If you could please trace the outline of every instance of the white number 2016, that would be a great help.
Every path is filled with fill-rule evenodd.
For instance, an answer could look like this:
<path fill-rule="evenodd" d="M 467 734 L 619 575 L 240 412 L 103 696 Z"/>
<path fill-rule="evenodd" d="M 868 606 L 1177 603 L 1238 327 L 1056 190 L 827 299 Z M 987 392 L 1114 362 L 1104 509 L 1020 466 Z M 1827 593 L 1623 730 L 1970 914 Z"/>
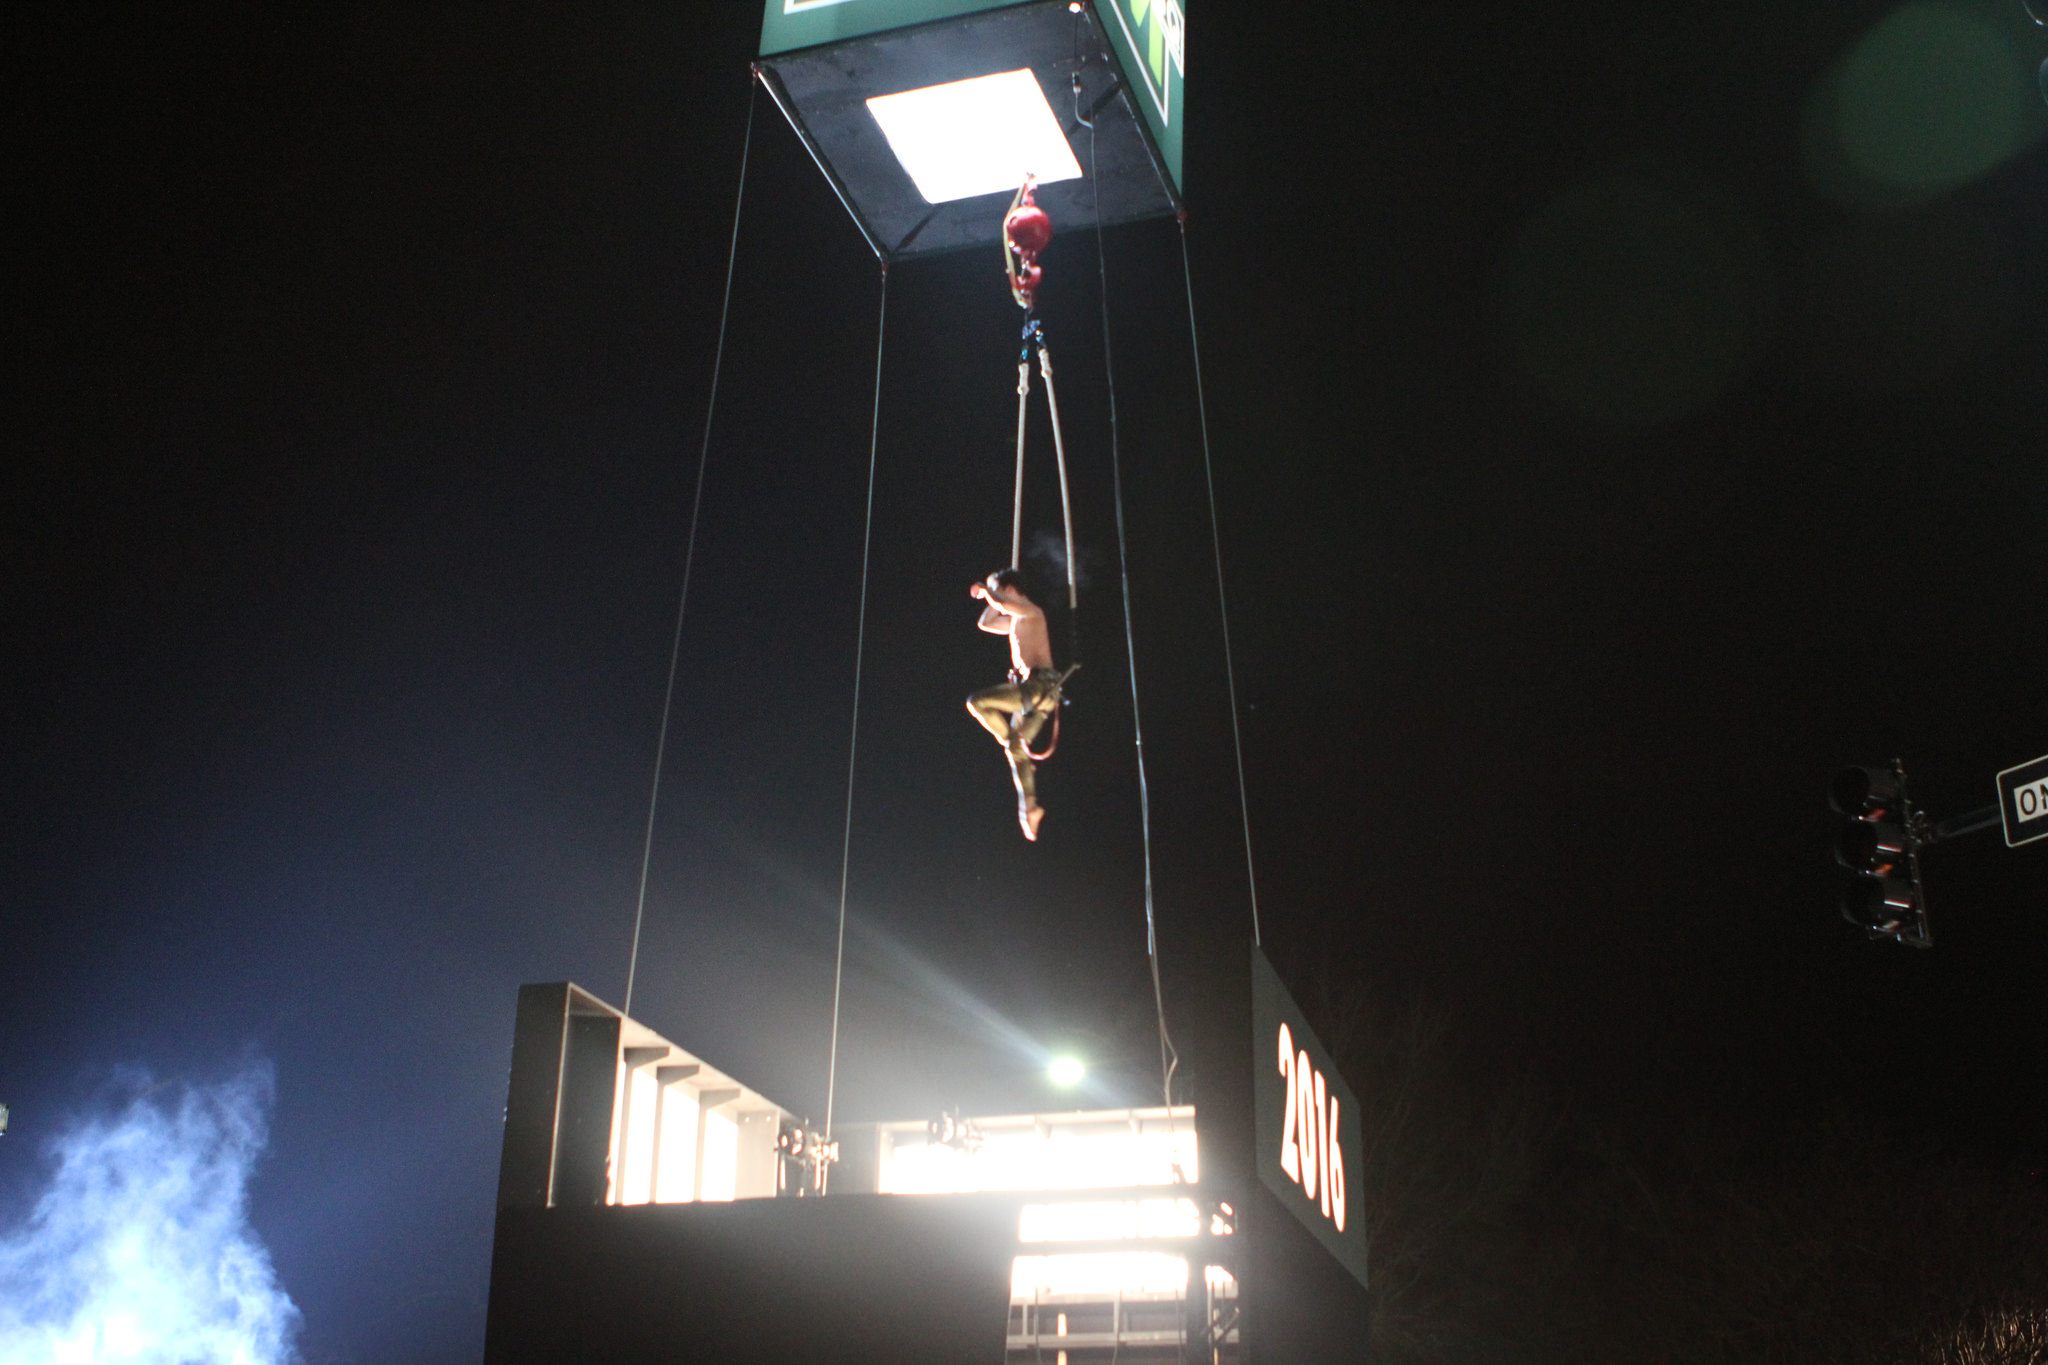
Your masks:
<path fill-rule="evenodd" d="M 1283 1021 L 1278 1028 L 1278 1067 L 1287 1084 L 1280 1152 L 1281 1169 L 1311 1199 L 1319 1202 L 1320 1212 L 1341 1232 L 1346 1226 L 1346 1178 L 1339 1134 L 1340 1101 L 1329 1093 L 1325 1076 L 1314 1066 L 1306 1049 L 1296 1050 L 1290 1028 Z"/>

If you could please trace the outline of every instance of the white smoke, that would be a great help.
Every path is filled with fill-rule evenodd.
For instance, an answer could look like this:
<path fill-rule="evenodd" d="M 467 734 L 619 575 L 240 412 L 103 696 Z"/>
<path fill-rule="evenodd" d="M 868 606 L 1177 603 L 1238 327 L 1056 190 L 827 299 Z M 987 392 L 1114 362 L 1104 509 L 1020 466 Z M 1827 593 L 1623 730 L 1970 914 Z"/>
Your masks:
<path fill-rule="evenodd" d="M 19 1227 L 0 1229 L 0 1365 L 66 1365 L 107 1362 L 140 1365 L 275 1365 L 294 1360 L 300 1313 L 278 1284 L 267 1250 L 248 1223 L 246 1187 L 264 1145 L 275 1077 L 267 1064 L 256 1064 L 218 1085 L 155 1084 L 139 1073 L 118 1078 L 100 1115 L 79 1118 L 49 1144 L 50 1182 Z M 26 1126 L 17 1105 L 12 1142 Z"/>
<path fill-rule="evenodd" d="M 1024 551 L 1026 561 L 1036 566 L 1046 575 L 1049 582 L 1056 582 L 1063 586 L 1067 575 L 1067 560 L 1065 543 L 1061 533 L 1041 528 L 1033 532 Z M 1089 587 L 1088 560 L 1086 552 L 1077 552 L 1075 580 L 1077 587 Z"/>

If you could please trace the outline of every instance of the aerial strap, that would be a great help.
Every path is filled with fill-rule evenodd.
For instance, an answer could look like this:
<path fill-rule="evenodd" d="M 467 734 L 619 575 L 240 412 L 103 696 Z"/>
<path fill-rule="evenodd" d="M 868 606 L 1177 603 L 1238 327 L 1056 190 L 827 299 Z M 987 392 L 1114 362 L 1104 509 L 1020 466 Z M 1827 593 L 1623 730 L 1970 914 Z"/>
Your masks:
<path fill-rule="evenodd" d="M 1046 392 L 1061 496 L 1069 611 L 1077 610 L 1077 577 L 1070 489 L 1051 356 L 1041 320 L 1028 314 L 1021 330 L 1017 388 L 1019 398 L 1013 512 L 1012 568 L 1021 568 L 1021 551 L 1025 448 L 1025 425 L 1031 359 L 1035 351 Z"/>
<path fill-rule="evenodd" d="M 1062 506 L 1069 618 L 1072 624 L 1078 607 L 1077 573 L 1070 491 L 1051 355 L 1042 322 L 1034 315 L 1035 296 L 1043 277 L 1038 258 L 1052 236 L 1051 218 L 1034 201 L 1035 178 L 1026 176 L 1003 220 L 1002 242 L 1005 271 L 1013 299 L 1025 311 L 1017 363 L 1016 457 L 1013 494 L 1011 569 L 1021 569 L 1026 437 L 1031 361 L 1036 356 L 1046 392 Z M 1062 674 L 1050 695 L 1051 737 L 1043 753 L 1025 749 L 1032 762 L 1044 762 L 1058 750 L 1063 684 L 1079 665 L 1074 663 Z"/>
<path fill-rule="evenodd" d="M 1033 201 L 1034 178 L 1026 177 L 1003 220 L 1003 249 L 1005 269 L 1012 296 L 1025 312 L 1020 341 L 1017 380 L 1016 466 L 1014 481 L 1011 568 L 1021 568 L 1026 419 L 1030 382 L 1030 363 L 1035 353 L 1046 390 L 1061 495 L 1069 611 L 1077 610 L 1078 598 L 1071 500 L 1051 357 L 1042 322 L 1034 316 L 1035 294 L 1043 279 L 1038 257 L 1050 240 L 1053 228 L 1049 216 Z"/>
<path fill-rule="evenodd" d="M 1030 389 L 1029 349 L 1027 345 L 1018 359 L 1016 392 L 1018 397 L 1016 431 L 1016 461 L 1014 486 L 1012 551 L 1010 559 L 1010 568 L 1020 569 L 1023 508 L 1027 402 Z"/>
<path fill-rule="evenodd" d="M 1033 320 L 1032 334 L 1037 346 L 1041 375 L 1045 382 L 1061 497 L 1069 605 L 1070 612 L 1077 610 L 1077 593 L 1074 539 L 1069 486 L 1050 350 L 1044 340 L 1042 328 Z"/>

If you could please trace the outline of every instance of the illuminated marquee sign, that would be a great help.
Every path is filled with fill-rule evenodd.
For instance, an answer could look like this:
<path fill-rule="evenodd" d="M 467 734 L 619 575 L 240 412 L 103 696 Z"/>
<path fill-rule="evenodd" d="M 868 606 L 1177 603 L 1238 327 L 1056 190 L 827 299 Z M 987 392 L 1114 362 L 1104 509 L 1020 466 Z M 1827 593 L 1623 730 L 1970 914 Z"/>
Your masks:
<path fill-rule="evenodd" d="M 1253 947 L 1253 1087 L 1258 1177 L 1362 1286 L 1367 1280 L 1365 1221 L 1355 1196 L 1364 1157 L 1359 1104 L 1269 962 Z"/>

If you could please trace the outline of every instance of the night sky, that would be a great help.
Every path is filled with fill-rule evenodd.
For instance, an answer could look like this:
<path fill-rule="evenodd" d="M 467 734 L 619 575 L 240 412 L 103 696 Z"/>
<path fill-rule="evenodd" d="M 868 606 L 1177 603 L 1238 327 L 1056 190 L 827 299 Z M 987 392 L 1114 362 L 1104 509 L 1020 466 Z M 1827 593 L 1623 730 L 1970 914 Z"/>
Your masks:
<path fill-rule="evenodd" d="M 267 1058 L 277 1095 L 251 1210 L 316 1361 L 466 1360 L 479 1355 L 514 997 L 521 982 L 569 979 L 616 1003 L 623 994 L 654 752 L 704 433 L 743 145 L 751 148 L 635 989 L 634 1014 L 786 1106 L 822 1119 L 848 775 L 880 272 L 774 106 L 749 92 L 756 11 L 548 4 L 17 14 L 10 25 L 18 244 L 7 491 L 6 824 L 0 843 L 0 1217 L 19 1216 L 45 1176 L 38 1145 L 94 1103 L 116 1066 L 199 1079 Z M 2037 1163 L 2048 1153 L 2048 1008 L 2048 851 L 1977 833 L 1929 854 L 1934 950 L 1871 941 L 1837 916 L 1826 785 L 1839 764 L 1904 757 L 1934 818 L 1990 804 L 1995 772 L 2048 751 L 2041 561 L 2048 538 L 2048 117 L 2034 80 L 2048 40 L 2013 0 L 1638 8 L 1615 18 L 1503 5 L 1193 6 L 1187 226 L 1259 909 L 1268 953 L 1318 990 L 1449 1009 L 1569 1106 L 1745 1116 L 1761 1130 L 1833 1106 Z M 1040 792 L 1051 813 L 1039 846 L 1019 839 L 1001 756 L 959 707 L 1006 665 L 965 588 L 1008 557 L 1016 318 L 991 250 L 900 263 L 890 274 L 851 826 L 840 1120 L 1053 1105 L 1034 1075 L 1045 1048 L 1072 1044 L 1097 1062 L 1101 1098 L 1143 1102 L 1158 1089 L 1096 236 L 1056 236 L 1039 305 L 1057 357 L 1084 578 L 1078 621 L 1053 613 L 1055 647 L 1085 663 Z M 1179 229 L 1159 220 L 1102 235 L 1151 845 L 1169 1013 L 1204 1008 L 1187 962 L 1250 933 L 1251 911 Z M 1027 525 L 1055 535 L 1059 512 L 1040 408 Z"/>

